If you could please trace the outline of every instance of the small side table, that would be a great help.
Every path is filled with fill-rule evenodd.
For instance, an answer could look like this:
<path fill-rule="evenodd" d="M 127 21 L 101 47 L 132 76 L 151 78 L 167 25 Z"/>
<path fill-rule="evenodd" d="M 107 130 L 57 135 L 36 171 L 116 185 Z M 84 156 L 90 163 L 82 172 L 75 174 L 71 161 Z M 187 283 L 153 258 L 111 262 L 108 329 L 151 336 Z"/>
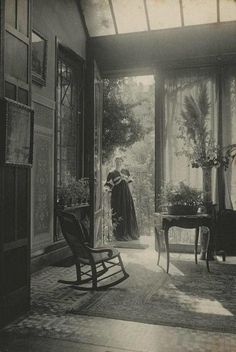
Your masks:
<path fill-rule="evenodd" d="M 195 215 L 171 215 L 163 213 L 154 213 L 154 221 L 156 241 L 158 249 L 158 259 L 157 264 L 159 265 L 160 261 L 161 251 L 161 243 L 160 239 L 161 231 L 165 232 L 164 233 L 164 237 L 166 250 L 167 260 L 167 267 L 166 271 L 169 272 L 169 264 L 170 260 L 169 247 L 169 229 L 174 226 L 183 228 L 188 229 L 196 229 L 195 236 L 195 262 L 197 265 L 197 250 L 199 235 L 199 228 L 203 226 L 209 228 L 208 234 L 207 247 L 206 264 L 208 272 L 210 271 L 209 266 L 209 248 L 210 248 L 209 244 L 212 243 L 213 232 L 213 228 L 212 217 L 208 214 L 204 214 L 200 213 Z"/>

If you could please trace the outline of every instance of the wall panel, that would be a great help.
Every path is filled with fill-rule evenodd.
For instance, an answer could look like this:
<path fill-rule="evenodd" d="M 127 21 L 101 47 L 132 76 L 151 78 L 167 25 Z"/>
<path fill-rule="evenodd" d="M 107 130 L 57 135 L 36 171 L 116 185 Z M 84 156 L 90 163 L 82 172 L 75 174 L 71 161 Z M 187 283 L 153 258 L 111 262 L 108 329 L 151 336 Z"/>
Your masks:
<path fill-rule="evenodd" d="M 54 146 L 53 137 L 54 115 L 54 109 L 48 106 L 42 105 L 44 103 L 34 102 L 35 122 L 34 149 L 34 161 L 32 177 L 32 246 L 33 252 L 46 247 L 47 245 L 52 244 L 53 238 L 53 199 L 54 195 L 53 188 L 53 154 Z"/>
<path fill-rule="evenodd" d="M 22 166 L 1 164 L 0 167 L 0 281 L 0 327 L 14 319 L 21 313 L 25 313 L 30 304 L 30 192 L 31 170 L 29 166 Z M 14 100 L 19 101 L 27 105 L 31 105 L 30 97 L 31 83 L 29 80 L 29 73 L 31 72 L 30 45 L 29 34 L 31 31 L 30 10 L 31 6 L 31 0 L 13 1 L 6 0 L 0 2 L 1 8 L 1 35 L 0 98 L 9 97 Z"/>
<path fill-rule="evenodd" d="M 54 123 L 55 119 L 57 75 L 57 44 L 58 42 L 79 56 L 85 59 L 86 36 L 76 0 L 41 0 L 33 2 L 33 29 L 41 34 L 47 41 L 47 58 L 46 81 L 44 86 L 33 82 L 32 91 L 32 100 L 34 101 L 35 121 L 34 162 L 32 180 L 32 242 L 33 256 L 44 252 L 45 248 L 53 243 L 54 207 L 54 154 L 55 128 Z"/>

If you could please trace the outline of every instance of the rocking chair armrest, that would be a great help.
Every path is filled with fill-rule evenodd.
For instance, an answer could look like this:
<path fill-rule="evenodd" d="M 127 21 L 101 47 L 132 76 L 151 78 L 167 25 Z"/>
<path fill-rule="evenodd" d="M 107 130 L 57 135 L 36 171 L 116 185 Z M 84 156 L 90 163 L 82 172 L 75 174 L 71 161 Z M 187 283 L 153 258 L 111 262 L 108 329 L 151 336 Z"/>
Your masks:
<path fill-rule="evenodd" d="M 110 248 L 105 247 L 93 248 L 89 247 L 88 243 L 87 245 L 86 243 L 85 245 L 90 252 L 91 250 L 91 253 L 105 253 L 107 252 L 109 257 L 111 257 L 113 254 L 113 250 Z"/>

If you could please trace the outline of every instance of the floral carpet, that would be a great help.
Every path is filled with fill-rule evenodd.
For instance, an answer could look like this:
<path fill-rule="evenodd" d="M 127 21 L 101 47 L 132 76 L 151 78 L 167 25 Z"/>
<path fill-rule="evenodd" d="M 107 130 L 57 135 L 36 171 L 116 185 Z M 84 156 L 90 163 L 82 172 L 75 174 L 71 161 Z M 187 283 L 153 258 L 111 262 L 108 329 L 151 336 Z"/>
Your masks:
<path fill-rule="evenodd" d="M 219 262 L 210 262 L 211 273 L 207 273 L 205 262 L 194 263 L 193 255 L 179 254 L 171 254 L 170 274 L 166 274 L 163 269 L 157 266 L 155 253 L 149 250 L 141 251 L 128 251 L 122 253 L 130 278 L 121 284 L 109 290 L 95 293 L 82 304 L 74 305 L 71 309 L 67 310 L 67 314 L 74 314 L 104 317 L 108 318 L 133 321 L 151 324 L 156 324 L 204 330 L 236 333 L 236 265 Z"/>

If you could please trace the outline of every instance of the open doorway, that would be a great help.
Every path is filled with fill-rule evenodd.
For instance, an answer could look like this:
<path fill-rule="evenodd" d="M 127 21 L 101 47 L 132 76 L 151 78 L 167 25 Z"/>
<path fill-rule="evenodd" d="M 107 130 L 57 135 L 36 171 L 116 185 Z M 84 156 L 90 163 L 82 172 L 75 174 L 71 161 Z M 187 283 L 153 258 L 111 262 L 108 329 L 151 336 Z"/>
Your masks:
<path fill-rule="evenodd" d="M 103 128 L 103 185 L 105 184 L 109 173 L 115 168 L 114 160 L 118 157 L 122 159 L 122 168 L 128 171 L 129 175 L 129 188 L 133 199 L 138 228 L 139 237 L 128 241 L 118 240 L 114 234 L 114 220 L 112 223 L 112 213 L 114 214 L 111 203 L 111 196 L 112 190 L 106 187 L 103 190 L 103 224 L 104 242 L 111 242 L 120 247 L 129 247 L 134 248 L 146 246 L 150 241 L 153 235 L 152 216 L 154 209 L 155 187 L 155 121 L 155 84 L 154 77 L 150 75 L 148 76 L 138 76 L 104 80 L 104 105 Z M 122 222 L 122 218 L 117 220 Z"/>

